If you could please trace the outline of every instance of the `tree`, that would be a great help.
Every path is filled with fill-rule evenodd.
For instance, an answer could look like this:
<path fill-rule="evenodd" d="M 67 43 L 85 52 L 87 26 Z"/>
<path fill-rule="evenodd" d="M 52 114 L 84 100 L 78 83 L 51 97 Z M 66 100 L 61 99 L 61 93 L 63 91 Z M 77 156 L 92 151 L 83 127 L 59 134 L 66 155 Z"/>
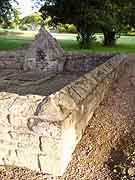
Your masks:
<path fill-rule="evenodd" d="M 10 28 L 14 28 L 12 29 L 17 28 L 18 28 L 20 23 L 20 14 L 21 14 L 19 10 L 20 9 L 13 8 L 13 9 L 10 14 L 8 18 L 8 19 L 5 20 L 1 22 L 1 27 L 3 28 L 7 28 L 5 29 Z"/>
<path fill-rule="evenodd" d="M 42 20 L 41 13 L 37 12 L 33 13 L 31 15 L 27 16 L 25 16 L 21 21 L 20 29 L 21 28 L 22 29 L 30 29 L 34 30 L 40 25 Z"/>
<path fill-rule="evenodd" d="M 42 18 L 40 13 L 34 13 L 28 16 L 25 16 L 22 20 L 22 24 L 23 24 L 30 26 L 34 26 L 32 25 L 37 26 L 40 24 L 41 24 Z"/>
<path fill-rule="evenodd" d="M 86 0 L 80 1 L 82 0 L 77 0 L 75 4 L 74 0 L 47 0 L 46 2 L 45 0 L 45 4 L 40 10 L 41 13 L 42 11 L 43 18 L 47 18 L 45 17 L 50 16 L 52 17 L 52 24 L 55 25 L 56 25 L 60 23 L 67 24 L 73 24 L 76 26 L 78 33 L 78 40 L 80 40 L 80 46 L 86 48 L 90 47 L 93 39 L 93 35 L 96 30 L 97 26 L 95 22 L 96 15 L 95 14 L 95 9 L 93 8 L 93 4 L 95 5 L 97 0 L 93 1 L 94 0 Z"/>
<path fill-rule="evenodd" d="M 135 16 L 135 4 L 134 0 L 127 1 L 127 0 L 93 0 L 76 0 L 76 2 L 74 2 L 74 0 L 42 0 L 42 2 L 44 1 L 44 4 L 40 10 L 41 11 L 44 18 L 48 16 L 52 16 L 52 23 L 55 24 L 61 23 L 65 24 L 66 23 L 73 24 L 77 27 L 78 35 L 80 41 L 82 46 L 86 48 L 90 46 L 93 38 L 93 34 L 98 30 L 103 32 L 104 36 L 104 45 L 111 46 L 115 44 L 116 39 L 120 37 L 120 33 L 128 27 L 133 25 L 135 21 L 135 20 L 133 20 Z"/>
<path fill-rule="evenodd" d="M 131 0 L 127 2 L 127 7 L 126 5 L 123 13 L 123 15 L 124 13 L 126 17 L 125 21 L 126 27 L 129 29 L 127 30 L 132 30 L 130 29 L 135 28 L 135 1 L 133 0 Z"/>
<path fill-rule="evenodd" d="M 10 26 L 11 21 L 9 20 L 11 20 L 11 16 L 12 16 L 14 11 L 13 4 L 13 3 L 17 3 L 17 1 L 15 0 L 0 0 L 0 22 L 3 26 L 4 27 L 6 28 Z"/>
<path fill-rule="evenodd" d="M 98 16 L 97 20 L 97 24 L 98 22 L 100 28 L 104 35 L 104 45 L 107 46 L 112 46 L 114 45 L 116 40 L 120 35 L 121 30 L 123 25 L 122 21 L 121 10 L 119 4 L 115 3 L 115 1 L 107 0 L 102 0 L 101 4 L 100 2 L 99 5 L 100 7 L 97 16 Z"/>
<path fill-rule="evenodd" d="M 127 28 L 129 24 L 129 20 L 131 19 L 130 14 L 131 10 L 131 6 L 133 6 L 132 2 L 129 3 L 127 0 L 120 1 L 116 0 L 102 0 L 100 7 L 98 18 L 97 24 L 98 22 L 100 27 L 100 28 L 104 35 L 104 45 L 107 46 L 113 46 L 118 38 L 120 37 L 121 32 L 127 30 Z"/>

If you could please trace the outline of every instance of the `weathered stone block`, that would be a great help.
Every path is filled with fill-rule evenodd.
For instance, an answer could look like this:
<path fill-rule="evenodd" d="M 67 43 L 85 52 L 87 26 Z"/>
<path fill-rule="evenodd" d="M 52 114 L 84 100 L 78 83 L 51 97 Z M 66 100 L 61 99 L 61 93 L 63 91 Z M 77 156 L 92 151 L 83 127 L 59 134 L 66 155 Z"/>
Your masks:
<path fill-rule="evenodd" d="M 59 60 L 61 61 L 62 58 L 64 53 L 63 49 L 59 46 L 58 42 L 51 36 L 51 34 L 46 31 L 43 24 L 39 32 L 36 36 L 35 41 L 34 41 L 29 45 L 28 50 L 25 55 L 25 61 L 23 66 L 24 68 L 24 70 L 41 71 L 46 72 L 58 72 L 58 70 L 62 71 L 63 66 L 60 66 L 59 64 Z M 61 62 L 60 64 L 62 64 Z"/>
<path fill-rule="evenodd" d="M 14 149 L 7 149 L 7 148 L 2 146 L 0 149 L 0 164 L 3 165 L 10 165 L 12 166 L 17 165 L 21 167 L 28 167 L 30 169 L 34 169 L 38 171 L 39 171 L 38 160 L 38 154 L 34 154 L 32 151 L 28 151 L 26 148 L 25 151 L 22 151 Z"/>

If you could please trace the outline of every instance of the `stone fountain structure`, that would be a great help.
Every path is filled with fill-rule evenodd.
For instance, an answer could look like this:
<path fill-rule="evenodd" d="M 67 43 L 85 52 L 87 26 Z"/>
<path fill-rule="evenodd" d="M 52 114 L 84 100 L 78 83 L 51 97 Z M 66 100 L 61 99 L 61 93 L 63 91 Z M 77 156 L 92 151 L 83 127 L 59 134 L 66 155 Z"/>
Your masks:
<path fill-rule="evenodd" d="M 46 31 L 43 24 L 39 32 L 36 36 L 34 41 L 29 45 L 25 55 L 24 71 L 25 70 L 43 71 L 46 72 L 53 71 L 57 72 L 58 71 L 62 71 L 61 62 L 63 58 L 64 52 L 63 50 L 58 43 L 55 38 L 53 38 L 51 34 Z"/>
<path fill-rule="evenodd" d="M 60 176 L 64 173 L 65 169 L 72 158 L 72 154 L 83 133 L 95 110 L 108 92 L 113 82 L 120 77 L 125 70 L 125 55 L 117 54 L 83 54 L 76 52 L 64 52 L 57 42 L 45 29 L 43 25 L 42 26 L 34 41 L 33 41 L 22 49 L 10 52 L 1 52 L 0 55 L 0 165 L 14 165 L 28 168 L 50 174 L 54 177 L 56 176 Z M 66 84 L 67 80 L 67 75 L 71 77 L 72 82 Z M 58 82 L 63 84 L 59 89 L 55 89 Z M 47 92 L 49 86 L 51 86 L 54 91 L 50 93 Z M 74 72 L 77 78 L 72 80 Z M 54 81 L 56 84 L 54 87 Z"/>

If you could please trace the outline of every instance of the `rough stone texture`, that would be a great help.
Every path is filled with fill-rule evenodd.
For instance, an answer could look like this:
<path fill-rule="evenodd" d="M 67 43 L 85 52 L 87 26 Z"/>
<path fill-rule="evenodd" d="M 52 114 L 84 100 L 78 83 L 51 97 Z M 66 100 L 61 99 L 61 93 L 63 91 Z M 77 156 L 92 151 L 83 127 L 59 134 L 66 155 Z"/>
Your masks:
<path fill-rule="evenodd" d="M 14 69 L 20 71 L 18 72 L 25 70 L 26 72 L 30 72 L 32 71 L 38 73 L 42 72 L 43 73 L 48 77 L 48 73 L 69 72 L 87 72 L 94 69 L 96 66 L 101 64 L 115 55 L 116 54 L 112 54 L 110 55 L 109 53 L 101 54 L 82 53 L 76 52 L 64 52 L 62 48 L 61 49 L 57 41 L 52 37 L 50 33 L 47 32 L 43 26 L 42 26 L 39 32 L 35 38 L 35 40 L 24 46 L 26 47 L 19 49 L 15 51 L 3 51 L 0 52 L 0 69 Z"/>
<path fill-rule="evenodd" d="M 97 66 L 102 64 L 115 55 L 117 54 L 110 54 L 106 53 L 104 54 L 100 54 L 94 53 L 96 54 L 88 53 L 83 54 L 85 53 L 71 52 L 65 52 L 64 55 L 65 62 L 64 65 L 64 71 L 69 72 L 88 72 L 96 68 Z"/>
<path fill-rule="evenodd" d="M 64 175 L 60 180 L 134 180 L 135 178 L 134 170 L 135 166 L 135 82 L 135 54 L 128 56 L 126 63 L 126 70 L 119 80 L 114 83 L 109 94 L 109 96 L 105 98 L 95 112 L 93 118 L 90 120 L 81 140 L 78 144 L 72 156 L 72 159 Z"/>
<path fill-rule="evenodd" d="M 23 49 L 15 51 L 8 51 L 8 54 L 7 51 L 0 51 L 0 69 L 15 69 L 22 70 L 23 68 L 25 54 L 25 50 Z"/>
<path fill-rule="evenodd" d="M 61 69 L 61 67 L 59 68 L 60 61 L 62 60 L 62 57 L 64 53 L 63 49 L 61 48 L 55 38 L 52 37 L 51 34 L 46 31 L 43 24 L 43 26 L 41 28 L 34 41 L 29 45 L 26 53 L 25 56 L 24 70 L 30 70 L 43 71 L 47 72 L 50 71 L 54 71 L 56 72 Z"/>
<path fill-rule="evenodd" d="M 58 69 L 59 71 L 70 72 L 78 72 L 82 71 L 83 72 L 87 72 L 94 69 L 97 65 L 99 65 L 103 63 L 115 55 L 116 54 L 101 54 L 81 53 L 77 52 L 73 53 L 69 52 L 64 52 L 63 56 L 61 58 L 63 59 L 58 59 L 59 61 L 59 65 Z M 25 49 L 22 49 L 14 51 L 8 51 L 8 54 L 7 51 L 0 51 L 0 69 L 12 69 L 19 70 L 19 71 L 24 69 L 24 62 L 27 67 L 27 62 L 23 61 L 25 60 L 25 55 L 30 45 L 27 45 L 29 46 Z M 41 67 L 42 62 L 42 60 L 40 65 Z M 35 41 L 32 42 L 35 43 Z M 31 69 L 32 71 L 32 68 Z M 37 69 L 38 71 L 38 68 Z M 53 71 L 54 73 L 54 70 Z"/>
<path fill-rule="evenodd" d="M 125 55 L 117 55 L 112 58 L 92 71 L 87 73 L 77 80 L 63 88 L 54 94 L 45 97 L 36 95 L 20 96 L 19 95 L 5 92 L 0 92 L 0 127 L 1 131 L 0 142 L 0 165 L 11 165 L 13 164 L 19 166 L 26 167 L 58 176 L 58 175 L 62 175 L 67 165 L 71 158 L 71 155 L 76 145 L 80 139 L 84 131 L 84 130 L 97 107 L 107 93 L 112 83 L 123 73 L 125 65 Z"/>
<path fill-rule="evenodd" d="M 51 34 L 45 30 L 44 25 L 42 25 L 41 28 L 35 38 L 35 40 L 26 45 L 24 48 L 14 51 L 4 52 L 0 52 L 0 68 L 16 69 L 21 70 L 30 71 L 49 72 L 59 72 L 63 71 L 64 60 L 63 57 L 64 52 L 62 48 L 59 45 L 55 38 L 53 38 Z"/>

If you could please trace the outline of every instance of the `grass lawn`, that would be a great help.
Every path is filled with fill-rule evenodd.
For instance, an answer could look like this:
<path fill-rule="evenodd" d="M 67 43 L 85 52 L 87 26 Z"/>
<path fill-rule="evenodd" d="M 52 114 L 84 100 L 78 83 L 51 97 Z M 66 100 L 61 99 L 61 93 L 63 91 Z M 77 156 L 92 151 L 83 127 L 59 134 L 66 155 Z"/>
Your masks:
<path fill-rule="evenodd" d="M 76 35 L 74 34 L 62 34 L 54 33 L 53 35 L 60 43 L 63 48 L 68 51 L 70 50 L 74 51 L 74 50 L 78 51 L 91 52 L 120 52 L 131 53 L 135 53 L 135 36 L 121 36 L 121 37 L 117 42 L 116 46 L 107 48 L 108 47 L 103 47 L 101 43 L 103 38 L 103 36 L 101 35 L 97 35 L 97 42 L 90 48 L 92 49 L 85 49 L 87 50 L 81 49 L 80 51 L 78 43 L 76 40 Z M 21 31 L 17 32 L 15 31 L 3 32 L 1 29 L 0 32 L 0 50 L 10 50 L 22 47 L 25 44 L 34 39 L 35 32 L 25 32 Z"/>

